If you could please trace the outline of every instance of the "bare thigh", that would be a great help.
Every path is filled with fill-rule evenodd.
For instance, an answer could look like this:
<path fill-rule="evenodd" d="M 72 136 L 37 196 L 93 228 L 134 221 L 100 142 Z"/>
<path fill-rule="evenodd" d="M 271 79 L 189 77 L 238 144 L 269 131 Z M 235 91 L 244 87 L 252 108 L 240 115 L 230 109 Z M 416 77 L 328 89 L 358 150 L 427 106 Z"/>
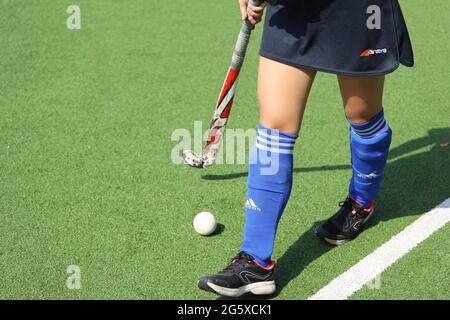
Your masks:
<path fill-rule="evenodd" d="M 381 111 L 383 103 L 383 93 L 385 76 L 359 77 L 345 76 L 339 75 L 338 79 L 346 116 L 354 123 L 363 123 L 368 121 Z"/>
<path fill-rule="evenodd" d="M 258 92 L 260 108 L 260 123 L 267 128 L 279 130 L 288 133 L 297 134 L 300 129 L 306 104 L 316 73 L 315 71 L 300 69 L 265 58 L 261 56 L 259 65 L 258 88 Z"/>

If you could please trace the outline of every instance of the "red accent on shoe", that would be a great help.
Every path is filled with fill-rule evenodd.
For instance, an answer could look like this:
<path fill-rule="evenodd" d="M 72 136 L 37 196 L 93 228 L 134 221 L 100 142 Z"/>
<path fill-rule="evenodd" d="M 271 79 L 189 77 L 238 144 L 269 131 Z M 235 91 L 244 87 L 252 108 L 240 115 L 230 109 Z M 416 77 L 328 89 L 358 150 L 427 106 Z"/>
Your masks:
<path fill-rule="evenodd" d="M 276 266 L 276 262 L 273 260 L 271 260 L 271 263 L 267 266 L 266 267 L 260 264 L 255 260 L 254 259 L 255 264 L 261 268 L 265 270 L 271 270 Z"/>
<path fill-rule="evenodd" d="M 375 201 L 373 200 L 368 208 L 363 208 L 364 211 L 368 213 L 369 213 L 373 210 L 375 205 Z M 348 194 L 347 199 L 348 199 L 352 202 L 358 205 L 358 206 L 363 207 L 361 203 L 360 203 L 349 195 Z"/>
<path fill-rule="evenodd" d="M 370 213 L 374 208 L 374 202 L 372 202 L 370 206 L 368 207 L 370 208 L 364 209 L 365 212 Z"/>

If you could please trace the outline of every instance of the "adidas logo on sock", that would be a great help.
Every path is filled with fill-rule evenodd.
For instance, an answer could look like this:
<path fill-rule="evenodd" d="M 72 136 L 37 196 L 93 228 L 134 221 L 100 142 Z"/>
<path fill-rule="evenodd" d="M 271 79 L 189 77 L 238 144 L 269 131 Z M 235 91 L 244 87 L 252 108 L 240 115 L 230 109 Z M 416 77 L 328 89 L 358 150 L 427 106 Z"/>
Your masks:
<path fill-rule="evenodd" d="M 249 198 L 246 202 L 246 208 L 247 208 L 251 210 L 257 211 L 261 211 L 261 210 L 255 203 L 253 199 Z"/>

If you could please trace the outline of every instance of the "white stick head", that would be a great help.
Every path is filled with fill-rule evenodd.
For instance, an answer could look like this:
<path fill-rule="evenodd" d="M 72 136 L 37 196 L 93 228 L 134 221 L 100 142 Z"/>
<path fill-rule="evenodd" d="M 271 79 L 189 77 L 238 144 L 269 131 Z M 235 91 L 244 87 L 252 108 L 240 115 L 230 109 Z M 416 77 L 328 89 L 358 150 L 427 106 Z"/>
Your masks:
<path fill-rule="evenodd" d="M 184 150 L 183 153 L 183 158 L 185 163 L 190 166 L 196 168 L 203 168 L 203 159 L 201 155 L 198 155 L 194 153 L 190 150 Z"/>

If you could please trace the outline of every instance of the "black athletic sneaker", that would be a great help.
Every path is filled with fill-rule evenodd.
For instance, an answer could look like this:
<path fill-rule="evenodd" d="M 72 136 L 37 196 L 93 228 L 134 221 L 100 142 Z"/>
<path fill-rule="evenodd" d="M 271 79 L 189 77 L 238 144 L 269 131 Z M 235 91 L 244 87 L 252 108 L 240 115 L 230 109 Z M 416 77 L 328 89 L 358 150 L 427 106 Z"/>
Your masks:
<path fill-rule="evenodd" d="M 374 211 L 374 203 L 367 209 L 363 208 L 351 198 L 347 198 L 346 200 L 339 203 L 340 208 L 337 213 L 315 229 L 315 234 L 327 242 L 332 245 L 341 245 L 354 239 L 363 231 L 363 226 L 370 218 Z"/>
<path fill-rule="evenodd" d="M 272 261 L 271 265 L 267 267 L 263 267 L 256 262 L 248 253 L 240 252 L 237 256 L 232 259 L 228 267 L 227 267 L 222 271 L 214 275 L 201 277 L 198 282 L 198 286 L 200 289 L 216 293 L 220 295 L 232 297 L 238 297 L 249 292 L 258 295 L 265 295 L 275 293 L 275 283 L 272 277 L 276 262 Z"/>

